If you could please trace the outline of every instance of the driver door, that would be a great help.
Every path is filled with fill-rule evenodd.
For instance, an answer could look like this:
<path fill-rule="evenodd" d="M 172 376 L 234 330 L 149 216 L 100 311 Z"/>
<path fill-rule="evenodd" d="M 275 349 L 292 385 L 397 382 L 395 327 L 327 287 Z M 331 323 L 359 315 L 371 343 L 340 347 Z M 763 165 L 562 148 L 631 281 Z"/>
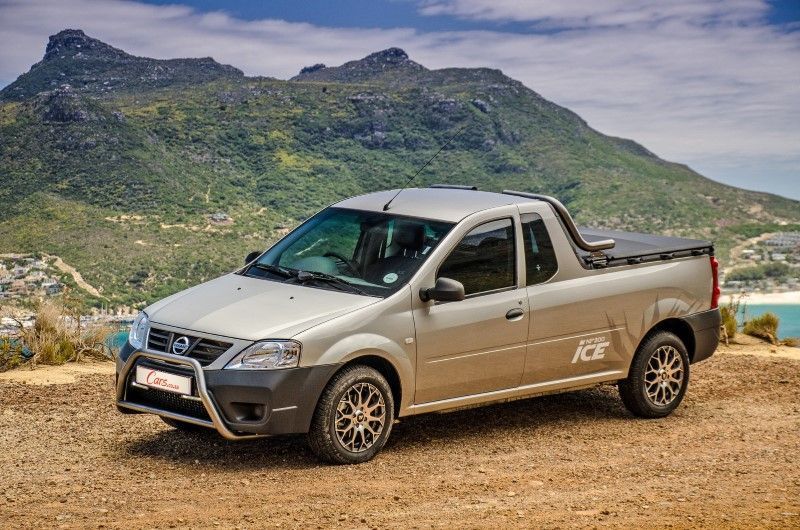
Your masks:
<path fill-rule="evenodd" d="M 466 299 L 454 302 L 429 302 L 414 309 L 417 343 L 417 369 L 415 403 L 421 404 L 519 386 L 524 368 L 529 315 L 528 300 L 524 288 L 519 288 L 520 253 L 517 248 L 519 237 L 514 216 L 478 223 L 461 240 L 440 265 L 436 277 L 448 277 L 464 284 Z"/>

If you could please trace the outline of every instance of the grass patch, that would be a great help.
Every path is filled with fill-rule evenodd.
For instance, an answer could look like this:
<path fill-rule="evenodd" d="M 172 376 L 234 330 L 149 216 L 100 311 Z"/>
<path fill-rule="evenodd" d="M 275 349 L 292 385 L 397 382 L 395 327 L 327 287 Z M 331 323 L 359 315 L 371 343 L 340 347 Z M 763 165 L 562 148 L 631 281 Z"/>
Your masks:
<path fill-rule="evenodd" d="M 778 341 L 777 337 L 778 335 L 779 317 L 770 311 L 745 322 L 743 329 L 743 333 L 752 336 L 766 340 L 773 344 L 777 345 Z"/>
<path fill-rule="evenodd" d="M 789 337 L 787 338 L 782 340 L 780 344 L 791 347 L 800 347 L 800 337 Z"/>

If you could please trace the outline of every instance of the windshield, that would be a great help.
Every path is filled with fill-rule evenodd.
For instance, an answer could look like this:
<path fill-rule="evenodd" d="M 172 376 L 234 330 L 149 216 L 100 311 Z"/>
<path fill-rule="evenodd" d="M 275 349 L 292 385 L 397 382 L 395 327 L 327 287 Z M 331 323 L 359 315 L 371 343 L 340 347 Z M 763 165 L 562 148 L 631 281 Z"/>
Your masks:
<path fill-rule="evenodd" d="M 452 223 L 399 216 L 381 212 L 371 212 L 338 208 L 328 208 L 307 221 L 270 249 L 244 271 L 246 275 L 277 281 L 299 283 L 311 287 L 342 290 L 373 296 L 385 297 L 399 290 L 419 268 L 435 247 L 452 227 Z"/>

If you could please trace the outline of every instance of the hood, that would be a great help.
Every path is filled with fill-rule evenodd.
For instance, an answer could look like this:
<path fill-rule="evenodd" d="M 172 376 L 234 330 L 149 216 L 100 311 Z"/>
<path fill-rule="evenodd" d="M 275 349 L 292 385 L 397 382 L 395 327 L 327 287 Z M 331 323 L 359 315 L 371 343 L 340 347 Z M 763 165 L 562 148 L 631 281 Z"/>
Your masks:
<path fill-rule="evenodd" d="M 343 292 L 272 281 L 233 274 L 229 274 L 183 291 L 157 302 L 145 309 L 152 323 L 159 323 L 199 332 L 252 341 L 271 338 L 289 338 L 311 327 L 336 317 L 377 302 L 377 298 Z"/>

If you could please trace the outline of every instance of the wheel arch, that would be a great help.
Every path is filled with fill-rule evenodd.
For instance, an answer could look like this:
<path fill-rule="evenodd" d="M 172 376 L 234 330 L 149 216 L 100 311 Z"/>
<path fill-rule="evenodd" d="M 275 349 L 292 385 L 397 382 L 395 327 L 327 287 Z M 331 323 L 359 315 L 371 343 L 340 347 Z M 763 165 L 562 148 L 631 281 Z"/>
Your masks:
<path fill-rule="evenodd" d="M 356 365 L 362 365 L 367 366 L 376 370 L 387 380 L 393 395 L 395 414 L 395 418 L 399 415 L 403 395 L 401 379 L 398 371 L 390 361 L 383 357 L 373 354 L 367 354 L 348 359 L 331 377 L 331 379 L 342 370 L 348 367 Z"/>
<path fill-rule="evenodd" d="M 686 348 L 690 363 L 694 362 L 694 358 L 696 347 L 695 333 L 691 325 L 681 318 L 676 317 L 672 317 L 663 320 L 654 325 L 641 339 L 637 347 L 636 351 L 651 337 L 655 334 L 662 331 L 670 332 L 679 338 Z"/>

